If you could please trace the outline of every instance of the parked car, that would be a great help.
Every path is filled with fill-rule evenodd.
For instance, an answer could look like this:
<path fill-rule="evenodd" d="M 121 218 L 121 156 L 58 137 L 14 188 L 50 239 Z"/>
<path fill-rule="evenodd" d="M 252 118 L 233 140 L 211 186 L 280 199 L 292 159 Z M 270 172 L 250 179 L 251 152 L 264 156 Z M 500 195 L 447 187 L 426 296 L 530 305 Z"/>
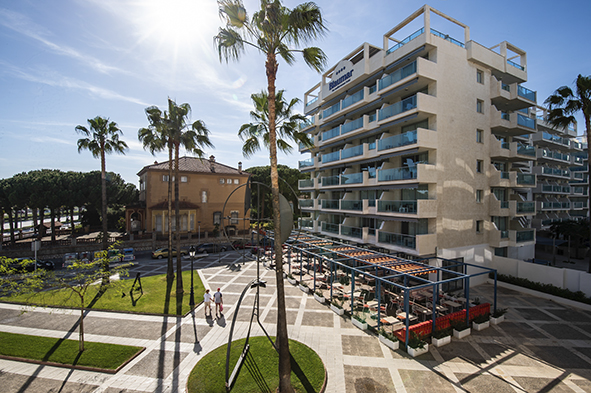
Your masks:
<path fill-rule="evenodd" d="M 241 239 L 240 239 L 232 242 L 232 247 L 235 249 L 242 249 L 247 248 L 251 246 L 250 242 L 246 242 L 245 240 Z"/>
<path fill-rule="evenodd" d="M 198 253 L 202 253 L 206 252 L 209 253 L 224 252 L 232 247 L 228 244 L 206 243 L 205 243 L 196 247 L 196 252 Z"/>
<path fill-rule="evenodd" d="M 135 260 L 134 249 L 132 248 L 124 248 L 123 251 L 122 261 L 126 262 L 127 261 L 131 261 Z"/>
<path fill-rule="evenodd" d="M 169 251 L 168 248 L 161 248 L 152 252 L 152 258 L 156 259 L 168 258 Z M 172 255 L 174 258 L 177 254 L 176 249 L 172 249 Z M 180 253 L 182 255 L 186 255 L 189 253 L 185 250 L 181 250 Z"/>

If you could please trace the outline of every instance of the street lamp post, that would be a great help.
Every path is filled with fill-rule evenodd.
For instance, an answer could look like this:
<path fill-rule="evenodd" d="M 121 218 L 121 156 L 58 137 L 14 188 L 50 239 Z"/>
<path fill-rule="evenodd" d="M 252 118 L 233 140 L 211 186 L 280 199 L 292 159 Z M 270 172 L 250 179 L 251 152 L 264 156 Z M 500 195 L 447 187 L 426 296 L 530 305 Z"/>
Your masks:
<path fill-rule="evenodd" d="M 193 276 L 193 268 L 194 258 L 196 250 L 195 250 L 194 246 L 191 246 L 189 250 L 189 254 L 191 259 L 191 284 L 190 297 L 189 302 L 191 309 L 193 309 L 195 305 L 194 293 Z"/>

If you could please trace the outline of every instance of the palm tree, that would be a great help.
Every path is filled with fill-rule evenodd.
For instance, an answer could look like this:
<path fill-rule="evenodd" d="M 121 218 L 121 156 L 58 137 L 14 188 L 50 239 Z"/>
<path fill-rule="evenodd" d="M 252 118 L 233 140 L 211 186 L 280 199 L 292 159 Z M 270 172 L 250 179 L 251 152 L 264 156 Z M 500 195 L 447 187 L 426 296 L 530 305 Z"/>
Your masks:
<path fill-rule="evenodd" d="M 169 121 L 169 117 L 166 111 L 162 112 L 157 106 L 151 106 L 145 109 L 146 115 L 150 125 L 146 128 L 141 128 L 138 132 L 138 138 L 143 144 L 144 149 L 148 149 L 153 155 L 158 152 L 168 148 L 169 161 L 168 188 L 168 222 L 167 226 L 168 236 L 168 249 L 172 250 L 172 184 L 170 180 L 172 179 L 172 169 L 173 146 L 168 125 Z M 170 286 L 174 278 L 174 269 L 172 257 L 172 252 L 168 252 L 167 278 L 167 282 Z"/>
<path fill-rule="evenodd" d="M 587 141 L 587 154 L 590 158 L 591 138 L 591 76 L 583 76 L 579 74 L 575 82 L 575 93 L 569 86 L 563 86 L 557 89 L 554 94 L 548 97 L 545 101 L 549 111 L 547 120 L 552 126 L 564 129 L 576 123 L 575 114 L 582 111 L 585 123 L 585 129 Z M 591 256 L 589 262 L 588 272 L 591 273 Z M 589 193 L 589 205 L 591 208 L 591 193 Z M 591 219 L 588 223 L 591 225 Z M 591 226 L 590 228 L 590 237 L 591 235 Z"/>
<path fill-rule="evenodd" d="M 90 126 L 90 130 L 81 125 L 75 127 L 76 131 L 86 137 L 78 140 L 77 143 L 79 153 L 83 150 L 88 150 L 92 153 L 93 157 L 101 159 L 101 182 L 102 204 L 101 214 L 102 224 L 102 250 L 108 250 L 107 206 L 106 173 L 106 154 L 114 153 L 124 154 L 128 147 L 126 143 L 118 138 L 123 134 L 114 121 L 98 116 L 93 119 L 86 120 Z M 105 258 L 104 270 L 108 271 L 109 267 L 109 261 Z M 104 284 L 108 283 L 108 274 L 103 279 Z"/>
<path fill-rule="evenodd" d="M 246 45 L 254 47 L 266 56 L 265 66 L 267 79 L 268 105 L 268 146 L 270 151 L 271 179 L 275 236 L 276 274 L 278 302 L 277 337 L 279 352 L 279 392 L 293 392 L 290 380 L 291 373 L 282 271 L 282 256 L 279 202 L 279 193 L 277 163 L 276 105 L 276 90 L 275 85 L 278 68 L 277 56 L 281 57 L 290 65 L 295 62 L 294 52 L 301 52 L 305 63 L 319 73 L 326 63 L 326 56 L 320 48 L 310 47 L 299 49 L 301 43 L 306 43 L 323 35 L 326 31 L 320 10 L 314 2 L 308 2 L 297 6 L 292 10 L 283 6 L 279 0 L 261 0 L 261 7 L 250 20 L 241 0 L 218 0 L 219 14 L 226 27 L 220 28 L 214 40 L 217 45 L 220 60 L 238 60 L 245 50 Z"/>
<path fill-rule="evenodd" d="M 190 105 L 186 103 L 179 105 L 169 98 L 168 101 L 169 110 L 168 114 L 169 118 L 169 128 L 171 143 L 174 149 L 174 158 L 175 206 L 177 263 L 177 285 L 176 290 L 177 294 L 183 293 L 182 269 L 182 265 L 180 249 L 180 237 L 179 233 L 180 229 L 179 184 L 179 149 L 181 145 L 189 152 L 195 154 L 201 159 L 204 154 L 202 147 L 214 147 L 209 138 L 209 131 L 203 122 L 199 120 L 193 122 L 190 129 L 188 129 L 187 119 L 191 110 Z"/>
<path fill-rule="evenodd" d="M 297 98 L 290 99 L 289 103 L 284 100 L 284 90 L 279 90 L 276 95 L 275 101 L 277 145 L 277 149 L 285 153 L 291 153 L 292 147 L 287 140 L 292 140 L 298 143 L 302 143 L 308 147 L 312 147 L 313 144 L 306 133 L 299 131 L 299 124 L 307 119 L 304 115 L 293 113 L 294 107 L 301 101 Z M 262 138 L 264 148 L 269 149 L 269 114 L 268 95 L 264 90 L 260 93 L 252 94 L 251 97 L 256 110 L 250 112 L 253 123 L 243 124 L 240 129 L 238 135 L 244 143 L 243 148 L 243 155 L 248 158 L 261 149 L 260 139 Z"/>

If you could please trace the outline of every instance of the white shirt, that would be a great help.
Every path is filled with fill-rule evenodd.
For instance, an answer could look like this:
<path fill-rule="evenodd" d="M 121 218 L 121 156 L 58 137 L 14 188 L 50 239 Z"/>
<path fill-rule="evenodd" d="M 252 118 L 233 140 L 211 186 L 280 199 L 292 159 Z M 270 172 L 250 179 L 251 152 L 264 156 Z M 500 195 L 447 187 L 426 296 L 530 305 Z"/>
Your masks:
<path fill-rule="evenodd" d="M 207 303 L 211 302 L 212 299 L 212 295 L 209 293 L 205 293 L 204 296 L 204 302 Z"/>

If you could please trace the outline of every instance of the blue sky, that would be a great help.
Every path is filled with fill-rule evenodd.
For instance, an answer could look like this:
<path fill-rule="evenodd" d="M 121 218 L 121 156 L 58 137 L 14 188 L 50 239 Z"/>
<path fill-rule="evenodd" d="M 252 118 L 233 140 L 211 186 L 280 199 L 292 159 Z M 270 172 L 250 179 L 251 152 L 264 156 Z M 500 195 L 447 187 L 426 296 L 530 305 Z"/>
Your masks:
<path fill-rule="evenodd" d="M 147 106 L 155 105 L 165 109 L 167 97 L 192 106 L 192 120 L 202 119 L 210 130 L 215 149 L 207 150 L 206 155 L 215 155 L 218 161 L 235 167 L 242 160 L 244 168 L 268 164 L 268 154 L 263 151 L 248 160 L 243 157 L 237 132 L 241 124 L 249 122 L 250 94 L 265 89 L 264 58 L 253 50 L 248 50 L 239 63 L 220 63 L 212 39 L 220 25 L 216 1 L 210 0 L 21 0 L 0 2 L 0 179 L 20 172 L 43 168 L 82 171 L 98 170 L 101 164 L 87 151 L 77 153 L 75 127 L 98 115 L 110 118 L 119 125 L 130 148 L 125 156 L 112 155 L 107 157 L 107 169 L 121 174 L 126 181 L 137 184 L 137 173 L 143 166 L 167 160 L 165 152 L 154 156 L 143 150 L 137 139 L 137 130 L 148 125 L 144 111 Z M 591 54 L 588 41 L 588 20 L 591 4 L 588 0 L 530 1 L 433 0 L 430 5 L 470 27 L 471 39 L 489 48 L 505 40 L 527 52 L 528 80 L 525 86 L 538 92 L 539 104 L 559 86 L 571 85 L 578 74 L 591 75 Z M 423 5 L 422 1 L 401 0 L 321 1 L 316 2 L 321 8 L 330 32 L 315 45 L 325 49 L 331 67 L 364 41 L 381 47 L 383 34 Z M 285 89 L 287 97 L 303 98 L 303 93 L 321 79 L 299 59 L 294 67 L 280 62 L 277 87 Z M 294 154 L 279 157 L 280 163 L 295 167 L 298 161 L 309 157 L 294 150 Z M 251 14 L 260 2 L 254 0 L 246 0 L 247 9 Z M 302 2 L 289 0 L 283 3 L 290 8 Z M 462 40 L 462 36 L 452 29 L 448 34 Z M 579 134 L 584 133 L 580 119 Z"/>

